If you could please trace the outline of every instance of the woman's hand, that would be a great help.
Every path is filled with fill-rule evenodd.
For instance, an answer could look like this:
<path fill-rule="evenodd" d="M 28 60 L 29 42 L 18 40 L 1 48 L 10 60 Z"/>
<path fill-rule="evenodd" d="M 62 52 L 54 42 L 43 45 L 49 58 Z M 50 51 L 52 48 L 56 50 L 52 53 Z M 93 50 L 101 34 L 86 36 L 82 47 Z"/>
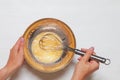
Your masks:
<path fill-rule="evenodd" d="M 20 38 L 19 39 L 10 51 L 10 53 L 8 61 L 5 67 L 0 70 L 0 80 L 3 80 L 7 79 L 10 75 L 10 74 L 14 73 L 17 69 L 21 67 L 24 61 L 24 53 L 23 49 L 24 45 L 24 40 L 22 37 Z"/>
<path fill-rule="evenodd" d="M 14 71 L 20 67 L 21 67 L 22 63 L 23 65 L 24 57 L 24 50 L 23 52 L 24 39 L 21 37 L 16 43 L 10 51 L 10 54 L 6 67 L 10 68 L 10 70 Z"/>
<path fill-rule="evenodd" d="M 90 61 L 90 56 L 93 54 L 95 54 L 94 49 L 92 46 L 91 48 L 87 49 L 82 49 L 84 48 L 80 49 L 84 52 L 86 52 L 86 54 L 82 57 L 78 58 L 79 61 L 76 65 L 73 75 L 72 80 L 85 80 L 86 76 L 87 77 L 92 73 L 98 69 L 99 69 L 99 62 L 91 59 Z"/>

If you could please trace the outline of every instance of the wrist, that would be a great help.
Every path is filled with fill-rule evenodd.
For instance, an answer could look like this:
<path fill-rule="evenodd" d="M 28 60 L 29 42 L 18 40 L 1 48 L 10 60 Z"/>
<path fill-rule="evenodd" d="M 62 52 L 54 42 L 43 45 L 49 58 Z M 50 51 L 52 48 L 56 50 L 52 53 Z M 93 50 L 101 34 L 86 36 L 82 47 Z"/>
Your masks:
<path fill-rule="evenodd" d="M 6 80 L 9 76 L 11 74 L 7 68 L 5 67 L 1 69 L 0 72 L 0 80 Z"/>
<path fill-rule="evenodd" d="M 5 66 L 3 69 L 3 71 L 8 77 L 10 73 L 11 75 L 11 70 L 9 68 Z"/>
<path fill-rule="evenodd" d="M 6 66 L 5 65 L 4 70 L 5 70 L 7 75 L 9 75 L 13 73 L 14 71 L 14 69 L 12 67 Z"/>
<path fill-rule="evenodd" d="M 86 80 L 86 77 L 85 77 L 81 75 L 76 75 L 78 74 L 72 76 L 72 80 Z"/>

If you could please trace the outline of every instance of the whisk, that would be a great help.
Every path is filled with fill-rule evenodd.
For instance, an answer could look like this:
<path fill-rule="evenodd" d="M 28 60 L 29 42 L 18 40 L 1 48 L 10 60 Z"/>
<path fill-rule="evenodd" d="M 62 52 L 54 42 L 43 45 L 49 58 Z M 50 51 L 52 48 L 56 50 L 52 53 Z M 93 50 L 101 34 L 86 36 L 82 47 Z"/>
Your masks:
<path fill-rule="evenodd" d="M 61 40 L 60 40 L 55 36 L 51 34 L 46 34 L 48 35 L 44 35 L 44 37 L 40 39 L 39 44 L 39 45 L 41 49 L 54 51 L 57 50 L 64 50 L 71 51 L 78 55 L 83 56 L 86 54 L 82 51 L 81 50 L 72 48 L 67 45 L 63 45 Z M 92 54 L 90 58 L 91 59 L 93 59 L 105 64 L 105 65 L 109 65 L 111 63 L 110 59 L 102 57 L 95 55 Z M 51 40 L 56 41 L 57 39 L 58 44 L 54 45 L 52 43 L 46 46 L 47 42 L 46 40 L 50 40 L 53 41 Z M 52 38 L 48 36 L 52 35 Z M 53 39 L 53 37 L 54 37 L 54 38 Z M 62 44 L 62 45 L 61 46 L 61 44 Z"/>

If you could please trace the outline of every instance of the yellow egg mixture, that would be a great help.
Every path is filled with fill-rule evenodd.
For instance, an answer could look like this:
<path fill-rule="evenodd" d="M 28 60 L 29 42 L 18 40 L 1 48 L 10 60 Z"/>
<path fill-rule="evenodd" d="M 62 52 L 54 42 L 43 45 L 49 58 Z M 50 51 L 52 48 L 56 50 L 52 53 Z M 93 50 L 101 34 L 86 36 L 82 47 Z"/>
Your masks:
<path fill-rule="evenodd" d="M 58 48 L 64 46 L 62 45 L 62 41 L 60 37 L 55 33 L 51 32 L 43 32 L 39 34 L 34 38 L 34 39 L 32 43 L 32 47 L 31 45 L 33 55 L 34 55 L 37 60 L 43 63 L 52 63 L 56 61 L 62 56 L 63 50 Z"/>

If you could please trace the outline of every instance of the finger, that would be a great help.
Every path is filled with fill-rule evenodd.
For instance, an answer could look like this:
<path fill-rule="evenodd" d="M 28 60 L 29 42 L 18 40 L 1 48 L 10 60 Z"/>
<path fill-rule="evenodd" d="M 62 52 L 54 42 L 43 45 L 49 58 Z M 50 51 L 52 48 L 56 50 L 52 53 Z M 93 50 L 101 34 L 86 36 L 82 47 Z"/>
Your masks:
<path fill-rule="evenodd" d="M 99 64 L 100 62 L 96 60 L 93 60 L 93 59 L 89 62 L 93 64 L 94 63 L 95 63 Z"/>
<path fill-rule="evenodd" d="M 17 41 L 13 47 L 15 51 L 18 51 L 21 41 L 21 37 L 22 38 L 21 36 Z"/>
<path fill-rule="evenodd" d="M 81 56 L 77 59 L 80 61 L 82 57 Z"/>
<path fill-rule="evenodd" d="M 82 53 L 83 52 L 85 52 L 89 49 L 83 48 L 81 48 Z"/>
<path fill-rule="evenodd" d="M 88 62 L 90 58 L 90 57 L 94 51 L 94 48 L 92 47 L 88 49 L 83 57 L 82 61 L 83 60 L 86 62 Z"/>
<path fill-rule="evenodd" d="M 95 51 L 94 53 L 93 51 L 93 55 L 96 55 Z"/>
<path fill-rule="evenodd" d="M 24 58 L 24 39 L 21 39 L 21 41 L 18 54 L 20 58 L 22 61 L 20 62 L 23 62 Z"/>
<path fill-rule="evenodd" d="M 99 65 L 100 65 L 99 61 L 92 60 L 89 62 L 95 66 L 91 67 L 96 70 L 99 69 Z"/>
<path fill-rule="evenodd" d="M 89 49 L 83 48 L 81 48 L 82 53 L 83 52 L 85 52 Z M 93 52 L 94 55 L 97 53 Z"/>
<path fill-rule="evenodd" d="M 23 54 L 24 50 L 23 52 L 24 44 L 24 38 L 21 38 L 20 46 L 19 50 L 19 54 Z"/>

